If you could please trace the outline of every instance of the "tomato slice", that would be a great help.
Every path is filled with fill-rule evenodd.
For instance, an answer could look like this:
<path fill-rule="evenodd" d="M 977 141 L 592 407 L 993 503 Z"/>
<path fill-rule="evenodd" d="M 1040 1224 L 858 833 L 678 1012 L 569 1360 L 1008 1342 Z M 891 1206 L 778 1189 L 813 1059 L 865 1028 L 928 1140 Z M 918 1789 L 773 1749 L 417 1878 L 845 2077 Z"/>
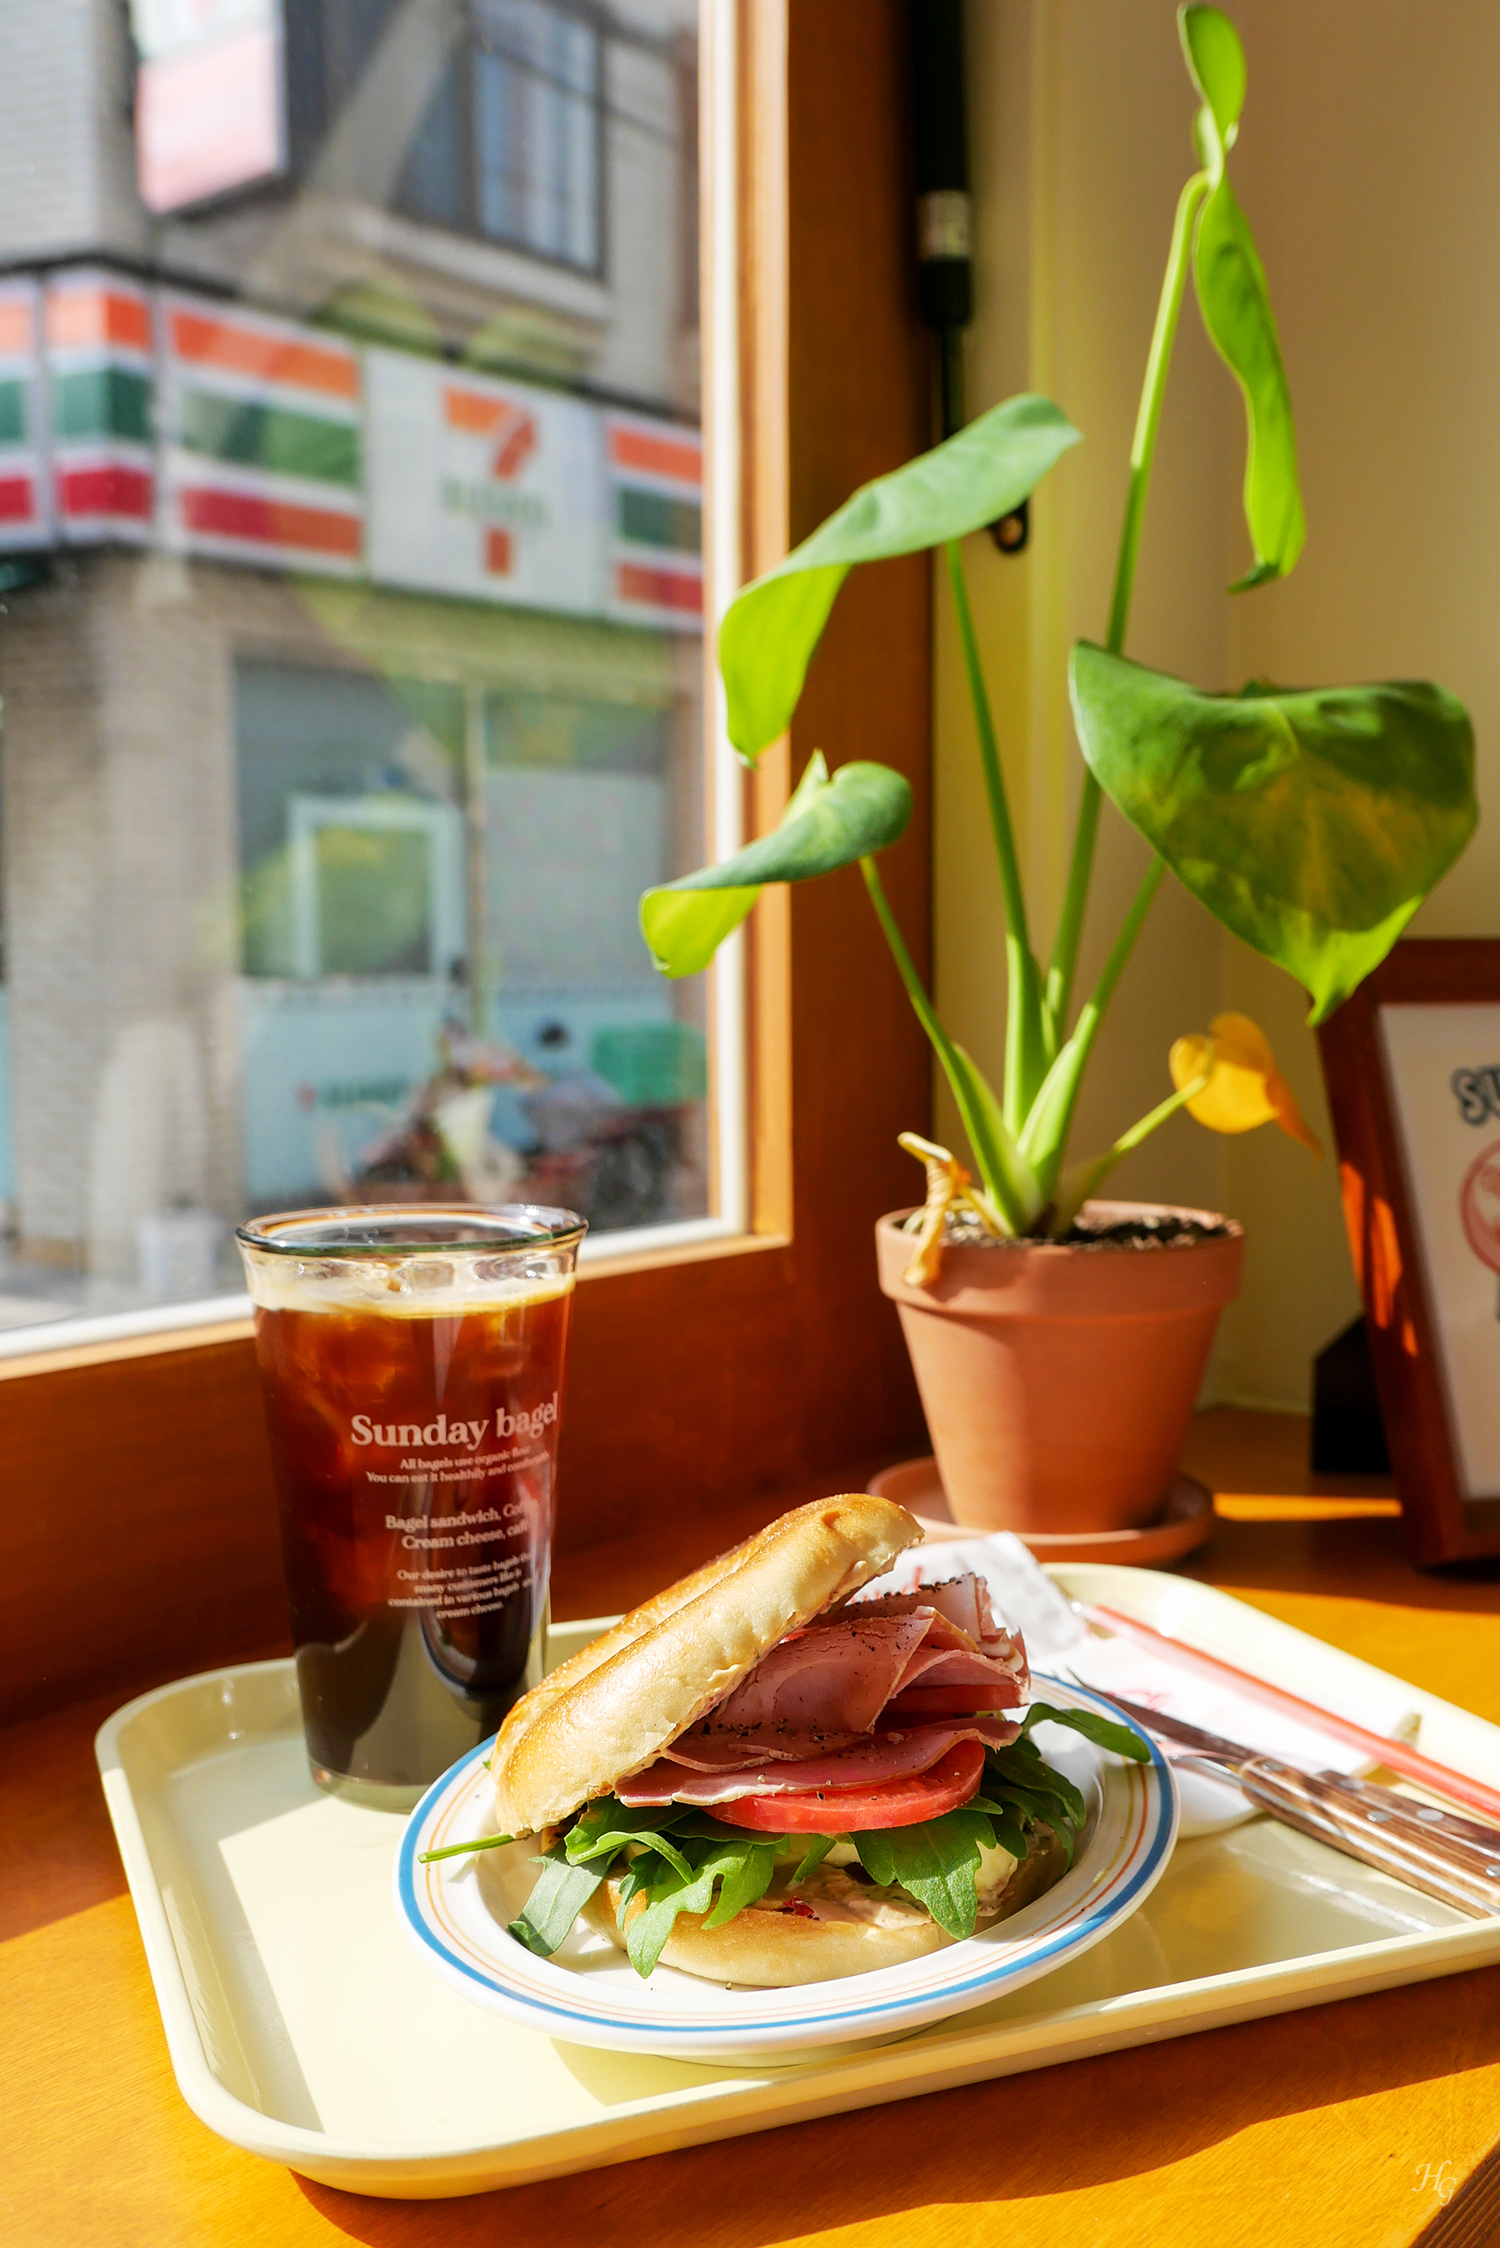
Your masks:
<path fill-rule="evenodd" d="M 911 1825 L 934 1819 L 966 1803 L 978 1792 L 984 1769 L 984 1745 L 977 1740 L 959 1741 L 927 1772 L 871 1786 L 742 1797 L 713 1805 L 711 1815 L 724 1823 L 756 1831 L 778 1833 L 843 1833 Z"/>

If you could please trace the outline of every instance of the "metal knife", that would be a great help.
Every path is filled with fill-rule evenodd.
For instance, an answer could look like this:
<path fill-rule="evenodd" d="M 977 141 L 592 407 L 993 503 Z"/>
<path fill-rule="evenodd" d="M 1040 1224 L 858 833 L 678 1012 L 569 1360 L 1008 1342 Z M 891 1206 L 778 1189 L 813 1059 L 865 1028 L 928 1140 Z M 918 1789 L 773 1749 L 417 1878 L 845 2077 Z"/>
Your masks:
<path fill-rule="evenodd" d="M 1113 1694 L 1115 1705 L 1145 1730 L 1191 1751 L 1191 1760 L 1230 1774 L 1249 1800 L 1278 1819 L 1433 1896 L 1473 1918 L 1500 1915 L 1500 1831 L 1375 1783 L 1332 1772 L 1311 1774 L 1160 1712 Z"/>

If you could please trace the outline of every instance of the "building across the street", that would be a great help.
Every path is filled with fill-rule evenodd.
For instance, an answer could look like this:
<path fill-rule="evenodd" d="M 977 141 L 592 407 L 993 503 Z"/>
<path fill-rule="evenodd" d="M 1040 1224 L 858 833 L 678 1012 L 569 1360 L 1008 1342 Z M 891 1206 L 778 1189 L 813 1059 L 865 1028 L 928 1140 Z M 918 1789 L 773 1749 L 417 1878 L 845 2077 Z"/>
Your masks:
<path fill-rule="evenodd" d="M 654 975 L 635 923 L 639 890 L 701 858 L 701 452 L 697 424 L 695 8 L 681 0 L 605 8 L 539 0 L 137 1 L 129 16 L 102 0 L 0 1 L 0 578 L 15 633 L 0 633 L 4 968 L 0 1015 L 0 1189 L 11 1231 L 0 1317 L 204 1287 L 244 1212 L 384 1192 L 506 1190 L 581 1203 L 604 1228 L 696 1215 L 707 1206 L 702 1000 Z"/>

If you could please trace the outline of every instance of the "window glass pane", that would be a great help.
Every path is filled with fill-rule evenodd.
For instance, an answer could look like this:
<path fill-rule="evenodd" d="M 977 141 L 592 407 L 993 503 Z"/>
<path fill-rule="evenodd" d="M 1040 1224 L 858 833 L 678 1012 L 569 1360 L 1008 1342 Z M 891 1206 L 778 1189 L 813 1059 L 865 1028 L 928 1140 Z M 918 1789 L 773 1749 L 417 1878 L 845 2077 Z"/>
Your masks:
<path fill-rule="evenodd" d="M 456 230 L 466 227 L 471 200 L 465 159 L 464 82 L 461 60 L 455 57 L 443 71 L 406 156 L 397 193 L 400 209 L 440 227 Z"/>
<path fill-rule="evenodd" d="M 136 63 L 110 10 L 14 11 L 0 18 L 0 144 L 25 165 L 26 191 L 0 195 L 0 1219 L 0 1331 L 239 1287 L 231 1229 L 245 1214 L 339 1200 L 516 1195 L 581 1207 L 596 1230 L 722 1222 L 706 990 L 657 978 L 637 932 L 639 892 L 705 857 L 695 0 L 632 0 L 608 13 L 574 0 L 207 0 L 191 9 L 129 0 Z M 47 100 L 69 130 L 37 137 Z"/>
<path fill-rule="evenodd" d="M 598 263 L 597 188 L 599 37 L 594 25 L 540 0 L 478 0 L 475 66 L 475 119 L 480 225 L 490 235 L 587 268 Z"/>

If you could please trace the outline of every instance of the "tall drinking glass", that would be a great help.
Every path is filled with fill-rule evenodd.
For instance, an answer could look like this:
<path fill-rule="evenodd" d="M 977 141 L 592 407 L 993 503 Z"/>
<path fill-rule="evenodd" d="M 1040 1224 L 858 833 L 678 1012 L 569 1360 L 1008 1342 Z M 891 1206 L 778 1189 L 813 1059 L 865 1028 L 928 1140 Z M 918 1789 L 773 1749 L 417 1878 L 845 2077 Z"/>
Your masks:
<path fill-rule="evenodd" d="M 295 1213 L 258 1219 L 237 1233 L 255 1309 L 257 1351 L 274 1468 L 302 1710 L 312 1774 L 321 1787 L 390 1808 L 407 1808 L 450 1763 L 497 1729 L 511 1705 L 541 1677 L 554 1513 L 554 1482 L 575 1259 L 586 1225 L 570 1211 L 532 1206 L 404 1205 Z"/>

